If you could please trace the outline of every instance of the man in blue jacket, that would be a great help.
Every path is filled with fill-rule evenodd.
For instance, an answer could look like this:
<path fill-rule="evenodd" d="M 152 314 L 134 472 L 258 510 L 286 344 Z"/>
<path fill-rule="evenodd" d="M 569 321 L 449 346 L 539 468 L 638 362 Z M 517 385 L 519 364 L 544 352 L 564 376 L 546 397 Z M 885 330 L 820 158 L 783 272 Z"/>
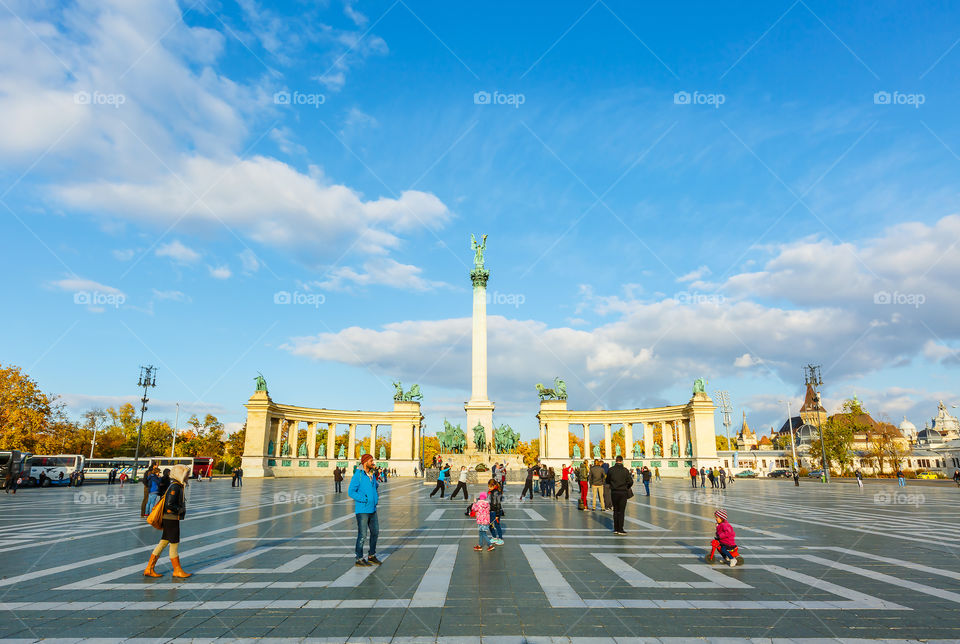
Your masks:
<path fill-rule="evenodd" d="M 370 454 L 363 454 L 360 463 L 361 467 L 352 475 L 347 494 L 355 501 L 355 513 L 357 522 L 358 532 L 356 543 L 356 566 L 380 565 L 381 561 L 375 555 L 379 529 L 377 513 L 378 493 L 378 482 L 374 473 L 374 457 Z M 363 547 L 368 529 L 370 534 L 370 542 L 368 558 L 363 557 Z"/>

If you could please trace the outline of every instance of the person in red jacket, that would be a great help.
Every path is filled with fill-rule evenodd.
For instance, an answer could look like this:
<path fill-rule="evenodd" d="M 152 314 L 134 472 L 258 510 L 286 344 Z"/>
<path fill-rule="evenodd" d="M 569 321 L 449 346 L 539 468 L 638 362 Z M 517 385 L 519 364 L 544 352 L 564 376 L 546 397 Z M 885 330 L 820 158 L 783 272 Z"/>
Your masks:
<path fill-rule="evenodd" d="M 715 516 L 717 524 L 715 538 L 719 544 L 718 549 L 725 562 L 731 567 L 736 566 L 738 554 L 735 539 L 735 532 L 732 526 L 727 520 L 727 514 L 725 510 L 720 509 L 715 512 Z"/>
<path fill-rule="evenodd" d="M 689 474 L 691 478 L 693 488 L 697 488 L 697 479 L 699 472 L 696 467 L 691 466 L 690 471 L 689 469 Z"/>

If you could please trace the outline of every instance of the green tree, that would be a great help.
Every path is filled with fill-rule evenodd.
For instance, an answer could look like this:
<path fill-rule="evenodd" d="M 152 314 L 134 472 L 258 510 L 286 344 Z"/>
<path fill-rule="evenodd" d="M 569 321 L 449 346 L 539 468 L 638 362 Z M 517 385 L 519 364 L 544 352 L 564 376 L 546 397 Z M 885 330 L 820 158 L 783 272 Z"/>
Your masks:
<path fill-rule="evenodd" d="M 851 447 L 853 441 L 854 429 L 853 425 L 835 417 L 830 417 L 822 424 L 823 445 L 827 458 L 827 464 L 824 464 L 822 454 L 816 449 L 818 445 L 814 444 L 813 449 L 820 456 L 821 466 L 829 469 L 829 464 L 837 463 L 842 473 L 853 460 L 853 455 Z"/>
<path fill-rule="evenodd" d="M 224 459 L 230 469 L 234 469 L 240 466 L 245 445 L 246 422 L 245 421 L 243 427 L 227 437 L 225 448 Z"/>
<path fill-rule="evenodd" d="M 727 437 L 725 436 L 715 435 L 716 449 L 719 450 L 727 450 L 732 449 L 729 445 Z"/>

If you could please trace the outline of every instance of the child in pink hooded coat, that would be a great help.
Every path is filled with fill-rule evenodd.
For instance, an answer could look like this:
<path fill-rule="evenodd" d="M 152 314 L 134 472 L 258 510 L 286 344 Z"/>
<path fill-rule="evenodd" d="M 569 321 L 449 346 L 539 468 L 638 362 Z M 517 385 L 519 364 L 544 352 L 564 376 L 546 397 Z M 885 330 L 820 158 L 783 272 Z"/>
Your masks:
<path fill-rule="evenodd" d="M 479 535 L 479 543 L 473 549 L 481 552 L 486 544 L 488 552 L 495 549 L 495 546 L 491 543 L 489 534 L 490 514 L 490 505 L 487 499 L 487 493 L 480 493 L 472 507 L 477 523 Z"/>

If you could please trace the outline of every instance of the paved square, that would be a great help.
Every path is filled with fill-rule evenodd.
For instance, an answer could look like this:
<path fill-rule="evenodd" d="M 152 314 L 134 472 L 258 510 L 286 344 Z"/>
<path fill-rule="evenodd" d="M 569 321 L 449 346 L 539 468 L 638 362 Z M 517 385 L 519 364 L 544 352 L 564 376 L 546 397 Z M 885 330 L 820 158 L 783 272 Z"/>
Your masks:
<path fill-rule="evenodd" d="M 475 553 L 476 527 L 463 513 L 467 502 L 427 497 L 431 488 L 414 479 L 394 479 L 385 484 L 379 509 L 381 567 L 353 567 L 355 527 L 350 499 L 333 493 L 332 480 L 248 480 L 237 490 L 224 481 L 193 483 L 181 549 L 184 568 L 196 574 L 188 580 L 172 580 L 166 553 L 157 568 L 165 577 L 145 580 L 141 571 L 160 534 L 137 518 L 141 488 L 95 485 L 72 489 L 25 490 L 0 500 L 0 638 L 25 642 L 51 638 L 153 641 L 218 638 L 332 642 L 622 642 L 703 638 L 783 638 L 793 640 L 960 640 L 960 558 L 958 549 L 960 490 L 940 483 L 913 483 L 901 491 L 891 484 L 805 483 L 799 488 L 782 481 L 741 481 L 726 491 L 694 490 L 683 479 L 653 484 L 651 498 L 638 495 L 628 503 L 626 538 L 611 534 L 611 513 L 577 511 L 574 501 L 515 500 L 521 486 L 508 485 L 504 545 L 493 552 Z M 712 511 L 717 505 L 728 509 L 746 564 L 732 569 L 702 561 L 713 531 Z"/>

